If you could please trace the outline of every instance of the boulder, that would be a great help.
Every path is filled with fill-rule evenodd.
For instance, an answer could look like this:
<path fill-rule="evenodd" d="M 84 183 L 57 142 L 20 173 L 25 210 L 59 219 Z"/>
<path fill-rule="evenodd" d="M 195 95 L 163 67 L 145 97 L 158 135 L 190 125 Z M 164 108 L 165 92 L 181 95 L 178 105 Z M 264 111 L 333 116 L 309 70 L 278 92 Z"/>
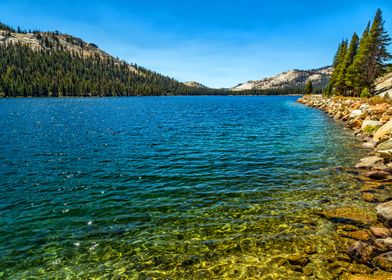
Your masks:
<path fill-rule="evenodd" d="M 353 103 L 350 107 L 351 109 L 355 110 L 360 109 L 358 108 L 362 105 L 361 101 L 357 101 Z"/>
<path fill-rule="evenodd" d="M 374 133 L 373 138 L 375 141 L 379 141 L 380 140 L 386 135 L 390 134 L 392 131 L 392 120 L 390 120 L 382 126 Z"/>
<path fill-rule="evenodd" d="M 386 271 L 391 272 L 392 272 L 392 252 L 388 252 L 383 254 L 382 254 L 374 258 L 373 263 L 373 265 Z"/>
<path fill-rule="evenodd" d="M 386 238 L 391 236 L 391 230 L 387 228 L 383 227 L 370 227 L 370 230 L 373 235 L 374 236 L 378 238 Z"/>
<path fill-rule="evenodd" d="M 366 173 L 365 176 L 371 178 L 369 179 L 378 180 L 383 180 L 388 178 L 391 174 L 388 172 L 381 170 L 373 170 Z"/>
<path fill-rule="evenodd" d="M 368 110 L 370 106 L 369 104 L 365 103 L 363 103 L 359 108 L 359 110 L 364 111 Z"/>
<path fill-rule="evenodd" d="M 367 129 L 372 128 L 370 129 L 374 128 L 377 128 L 381 126 L 383 124 L 379 121 L 371 120 L 364 120 L 361 126 L 361 130 L 364 131 Z"/>
<path fill-rule="evenodd" d="M 361 230 L 357 230 L 359 231 L 348 231 L 350 232 L 340 231 L 338 232 L 340 236 L 346 237 L 352 239 L 363 241 L 368 241 L 370 237 L 369 233 L 367 231 Z"/>
<path fill-rule="evenodd" d="M 364 143 L 363 144 L 364 147 L 366 148 L 373 149 L 377 146 L 377 142 L 376 142 L 372 140 L 371 140 L 369 141 L 368 141 Z"/>
<path fill-rule="evenodd" d="M 380 157 L 376 156 L 369 156 L 371 157 L 367 157 L 360 159 L 360 162 L 354 167 L 357 168 L 370 169 L 374 167 L 380 166 L 380 167 L 384 165 L 384 159 Z"/>
<path fill-rule="evenodd" d="M 387 162 L 390 162 L 392 159 L 392 149 L 387 149 L 389 150 L 378 150 L 376 151 L 376 155 L 382 158 Z"/>
<path fill-rule="evenodd" d="M 380 204 L 376 207 L 376 211 L 378 220 L 388 227 L 392 227 L 392 201 L 388 201 L 390 202 L 387 202 Z"/>
<path fill-rule="evenodd" d="M 389 140 L 380 144 L 376 147 L 376 150 L 388 150 L 392 149 L 392 139 Z"/>
<path fill-rule="evenodd" d="M 372 112 L 370 113 L 376 114 L 380 114 L 381 112 L 381 114 L 387 111 L 390 107 L 391 106 L 387 103 L 379 103 L 381 104 L 377 104 L 370 107 L 369 110 Z"/>
<path fill-rule="evenodd" d="M 384 113 L 380 119 L 380 122 L 384 124 L 385 123 L 389 121 L 391 117 L 389 113 Z"/>
<path fill-rule="evenodd" d="M 349 118 L 352 119 L 356 118 L 362 115 L 362 110 L 353 110 L 350 114 Z"/>
<path fill-rule="evenodd" d="M 390 237 L 386 237 L 388 238 L 383 238 L 374 240 L 374 244 L 383 251 L 391 251 L 392 249 L 392 238 Z"/>
<path fill-rule="evenodd" d="M 356 241 L 355 243 L 348 248 L 348 254 L 352 259 L 356 260 L 361 263 L 366 264 L 370 264 L 374 257 L 376 257 L 380 252 L 380 250 L 374 246 L 361 241 Z"/>

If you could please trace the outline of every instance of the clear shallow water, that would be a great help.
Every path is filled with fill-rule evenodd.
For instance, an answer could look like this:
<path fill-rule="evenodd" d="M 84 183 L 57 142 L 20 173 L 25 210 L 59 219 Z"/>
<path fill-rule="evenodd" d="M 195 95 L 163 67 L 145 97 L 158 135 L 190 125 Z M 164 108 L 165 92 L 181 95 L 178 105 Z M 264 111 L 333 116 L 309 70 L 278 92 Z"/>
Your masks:
<path fill-rule="evenodd" d="M 337 240 L 331 225 L 314 214 L 323 206 L 354 203 L 356 183 L 352 176 L 336 166 L 352 166 L 363 153 L 354 137 L 319 111 L 295 103 L 296 97 L 147 97 L 143 98 L 55 99 L 1 99 L 0 105 L 0 276 L 9 279 L 76 278 L 85 279 L 90 277 L 119 279 L 226 278 L 236 279 L 263 276 L 269 279 L 296 278 L 302 275 L 278 260 L 290 254 L 303 251 L 307 245 L 315 245 L 319 253 L 310 257 L 315 276 L 329 278 L 325 264 L 328 257 L 338 250 Z"/>

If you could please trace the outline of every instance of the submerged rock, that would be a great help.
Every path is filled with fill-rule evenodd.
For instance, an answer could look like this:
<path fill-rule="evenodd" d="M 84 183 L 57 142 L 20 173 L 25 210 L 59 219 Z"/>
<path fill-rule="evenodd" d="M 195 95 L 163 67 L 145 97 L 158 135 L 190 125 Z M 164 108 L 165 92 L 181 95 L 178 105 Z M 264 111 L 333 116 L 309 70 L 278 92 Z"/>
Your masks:
<path fill-rule="evenodd" d="M 366 157 L 359 160 L 361 161 L 354 167 L 357 168 L 370 169 L 374 167 L 380 166 L 380 167 L 384 165 L 384 159 L 380 157 L 376 156 L 368 156 L 370 157 Z"/>
<path fill-rule="evenodd" d="M 341 236 L 353 239 L 362 241 L 366 241 L 369 240 L 370 236 L 368 232 L 364 230 L 358 230 L 356 231 L 349 231 L 351 232 L 342 231 L 338 232 Z"/>
<path fill-rule="evenodd" d="M 382 254 L 374 258 L 373 263 L 375 266 L 387 271 L 392 272 L 392 252 L 389 252 Z"/>
<path fill-rule="evenodd" d="M 288 261 L 293 265 L 298 265 L 302 267 L 306 266 L 308 264 L 309 260 L 307 255 L 306 254 L 302 254 L 298 253 L 296 254 L 291 255 L 288 257 Z"/>
<path fill-rule="evenodd" d="M 376 221 L 376 216 L 373 212 L 358 208 L 354 207 L 339 207 L 325 210 L 320 213 L 321 215 L 334 222 L 340 223 L 357 224 L 369 224 Z"/>
<path fill-rule="evenodd" d="M 365 243 L 361 241 L 356 241 L 353 245 L 348 248 L 348 253 L 350 257 L 359 262 L 365 264 L 370 264 L 374 257 L 376 257 L 380 252 L 380 250 L 376 247 L 372 245 Z"/>
<path fill-rule="evenodd" d="M 389 227 L 392 227 L 392 201 L 390 201 L 378 205 L 376 208 L 377 216 L 378 220 L 384 224 Z"/>
<path fill-rule="evenodd" d="M 382 238 L 374 240 L 374 244 L 379 248 L 384 251 L 388 251 L 392 250 L 392 238 L 390 237 L 386 237 L 388 238 Z"/>
<path fill-rule="evenodd" d="M 391 174 L 388 172 L 381 170 L 373 170 L 368 172 L 364 175 L 372 179 L 377 180 L 383 180 L 388 178 Z"/>
<path fill-rule="evenodd" d="M 380 274 L 375 274 L 371 275 L 367 274 L 362 274 L 346 275 L 341 279 L 346 280 L 392 280 L 392 274 L 388 273 L 378 273 Z"/>
<path fill-rule="evenodd" d="M 374 194 L 367 192 L 366 192 L 362 194 L 362 199 L 367 202 L 374 203 L 378 202 L 378 201 Z"/>
<path fill-rule="evenodd" d="M 370 227 L 370 230 L 373 235 L 374 236 L 378 238 L 386 238 L 391 236 L 391 230 L 387 228 L 383 227 Z"/>

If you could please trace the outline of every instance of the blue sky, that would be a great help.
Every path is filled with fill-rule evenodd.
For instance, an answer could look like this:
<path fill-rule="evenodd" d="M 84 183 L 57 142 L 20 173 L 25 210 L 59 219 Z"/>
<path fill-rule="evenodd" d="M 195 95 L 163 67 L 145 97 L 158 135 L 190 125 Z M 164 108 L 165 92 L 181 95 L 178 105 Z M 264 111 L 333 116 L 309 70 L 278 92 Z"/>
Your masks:
<path fill-rule="evenodd" d="M 182 81 L 195 80 L 212 87 L 230 87 L 247 80 L 260 79 L 292 68 L 305 69 L 316 68 L 330 64 L 338 44 L 343 38 L 350 37 L 354 31 L 361 34 L 368 20 L 372 19 L 378 6 L 383 10 L 387 29 L 392 35 L 392 2 L 375 0 L 361 1 L 342 0 L 336 1 L 222 1 L 218 0 L 177 1 L 115 1 L 60 1 L 52 0 L 16 1 L 0 0 L 1 21 L 15 27 L 19 25 L 26 29 L 57 30 L 77 36 L 94 43 L 109 53 L 127 61 L 140 65 Z"/>

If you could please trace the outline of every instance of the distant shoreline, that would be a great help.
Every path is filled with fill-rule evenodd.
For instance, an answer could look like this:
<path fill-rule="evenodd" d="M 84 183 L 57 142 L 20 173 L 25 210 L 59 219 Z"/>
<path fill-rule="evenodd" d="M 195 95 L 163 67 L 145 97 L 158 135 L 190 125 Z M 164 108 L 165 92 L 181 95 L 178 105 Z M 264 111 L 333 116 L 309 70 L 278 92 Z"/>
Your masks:
<path fill-rule="evenodd" d="M 286 96 L 299 97 L 303 95 L 299 94 L 279 94 L 251 95 L 247 95 L 243 94 L 237 95 L 232 95 L 228 94 L 226 95 L 144 95 L 110 96 L 0 96 L 0 99 L 23 99 L 21 98 L 29 99 L 48 98 L 46 99 L 78 98 L 87 98 L 85 99 L 94 98 L 126 98 L 149 97 L 220 97 L 218 96 L 225 97 L 223 96 L 232 97 L 247 97 L 270 96 Z"/>

